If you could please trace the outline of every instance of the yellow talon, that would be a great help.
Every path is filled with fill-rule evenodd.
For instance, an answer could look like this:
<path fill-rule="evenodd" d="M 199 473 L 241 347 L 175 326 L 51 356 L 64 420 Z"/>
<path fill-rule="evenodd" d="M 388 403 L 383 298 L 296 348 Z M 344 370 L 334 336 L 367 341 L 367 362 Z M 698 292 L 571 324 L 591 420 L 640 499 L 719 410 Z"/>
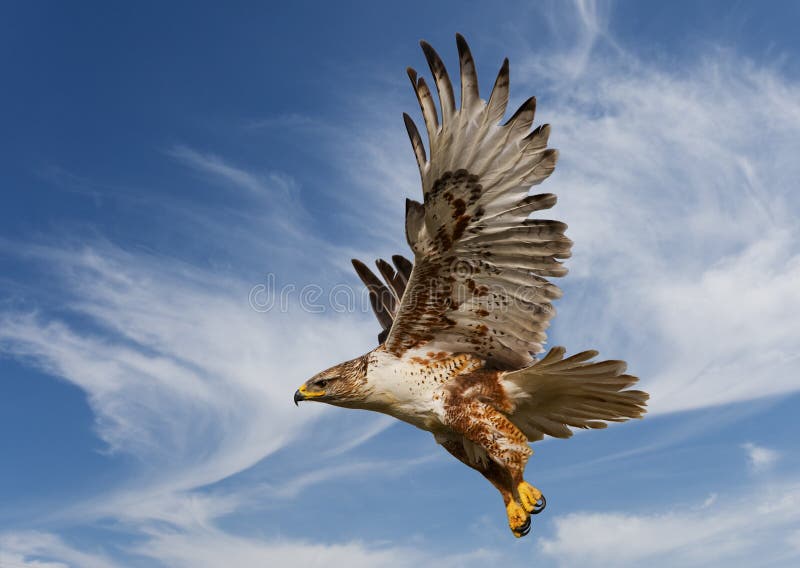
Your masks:
<path fill-rule="evenodd" d="M 535 487 L 524 481 L 522 481 L 517 487 L 521 503 L 527 513 L 533 512 L 537 507 L 542 497 L 542 493 Z"/>
<path fill-rule="evenodd" d="M 529 529 L 529 521 L 530 517 L 523 507 L 514 501 L 510 501 L 506 508 L 508 518 L 509 526 L 515 537 L 519 538 L 527 533 L 527 529 Z"/>

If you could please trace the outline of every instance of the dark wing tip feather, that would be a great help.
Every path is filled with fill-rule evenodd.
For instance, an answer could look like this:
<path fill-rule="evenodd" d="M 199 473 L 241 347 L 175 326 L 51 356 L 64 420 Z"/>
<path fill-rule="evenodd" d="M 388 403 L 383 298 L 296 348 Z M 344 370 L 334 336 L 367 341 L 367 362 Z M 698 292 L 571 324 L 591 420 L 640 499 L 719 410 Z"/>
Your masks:
<path fill-rule="evenodd" d="M 392 270 L 393 270 L 387 261 L 379 258 L 379 259 L 376 260 L 376 265 L 380 268 L 381 266 L 388 267 Z"/>
<path fill-rule="evenodd" d="M 415 73 L 409 76 L 412 80 L 413 85 L 422 113 L 429 139 L 433 139 L 439 123 L 437 113 L 430 90 L 427 85 L 423 77 L 417 77 Z"/>
<path fill-rule="evenodd" d="M 394 268 L 388 262 L 383 259 L 376 259 L 376 266 L 383 277 L 388 284 L 393 284 L 396 276 Z"/>
<path fill-rule="evenodd" d="M 522 104 L 512 116 L 504 125 L 510 125 L 524 116 L 524 121 L 532 123 L 536 108 L 536 96 L 531 96 L 524 102 Z M 530 116 L 526 115 L 530 114 Z"/>
<path fill-rule="evenodd" d="M 415 200 L 408 198 L 406 198 L 406 210 L 413 209 L 411 208 L 417 209 L 422 207 L 421 203 Z"/>
<path fill-rule="evenodd" d="M 434 49 L 428 42 L 424 40 L 419 40 L 419 44 L 426 56 L 426 58 L 429 57 L 429 53 L 433 53 L 433 57 L 438 57 Z"/>
<path fill-rule="evenodd" d="M 476 70 L 474 60 L 469 47 L 465 39 L 460 33 L 456 33 L 456 39 L 459 56 L 460 68 L 461 90 L 461 109 L 469 109 L 479 101 L 479 88 Z"/>
<path fill-rule="evenodd" d="M 406 276 L 410 273 L 413 268 L 413 263 L 401 255 L 393 255 L 392 258 L 393 263 L 400 273 L 405 274 Z"/>
<path fill-rule="evenodd" d="M 527 196 L 523 201 L 524 201 L 533 205 L 535 204 L 536 208 L 531 211 L 543 210 L 552 208 L 557 203 L 558 197 L 552 193 L 543 193 L 541 194 L 536 194 L 531 196 Z"/>
<path fill-rule="evenodd" d="M 392 258 L 393 263 L 397 270 L 397 278 L 398 286 L 397 290 L 398 298 L 402 299 L 413 268 L 413 263 L 400 255 L 393 255 Z"/>
<path fill-rule="evenodd" d="M 408 114 L 404 112 L 403 117 L 407 132 L 411 142 L 419 168 L 422 169 L 427 160 L 425 148 L 417 127 L 412 118 Z"/>
<path fill-rule="evenodd" d="M 543 140 L 543 144 L 545 144 L 549 138 L 551 130 L 550 124 L 546 123 L 537 127 L 529 134 L 525 137 L 524 141 L 529 141 L 537 137 L 541 137 Z"/>
<path fill-rule="evenodd" d="M 370 290 L 369 297 L 372 309 L 383 330 L 390 329 L 393 323 L 393 318 L 388 308 L 381 300 L 378 294 L 374 291 Z"/>
<path fill-rule="evenodd" d="M 509 60 L 506 56 L 499 71 L 489 98 L 488 106 L 489 112 L 491 117 L 499 122 L 502 118 L 505 112 L 508 100 L 510 76 L 509 67 Z"/>
<path fill-rule="evenodd" d="M 443 123 L 449 115 L 455 111 L 455 106 L 452 85 L 445 66 L 441 58 L 432 46 L 425 41 L 421 39 L 420 44 L 434 78 L 435 83 L 439 97 L 442 114 Z"/>
<path fill-rule="evenodd" d="M 368 289 L 370 302 L 376 317 L 384 330 L 390 328 L 393 322 L 393 315 L 395 307 L 395 300 L 390 291 L 382 281 L 363 263 L 357 259 L 351 259 L 352 264 L 361 280 Z"/>
<path fill-rule="evenodd" d="M 376 288 L 380 289 L 383 285 L 377 277 L 364 263 L 357 259 L 351 259 L 351 262 L 359 277 L 366 286 L 371 289 Z"/>

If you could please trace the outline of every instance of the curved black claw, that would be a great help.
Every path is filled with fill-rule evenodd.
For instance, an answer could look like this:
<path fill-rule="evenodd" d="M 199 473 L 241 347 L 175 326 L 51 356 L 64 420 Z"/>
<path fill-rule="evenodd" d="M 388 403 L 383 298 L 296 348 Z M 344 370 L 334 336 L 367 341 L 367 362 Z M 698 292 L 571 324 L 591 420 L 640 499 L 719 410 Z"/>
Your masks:
<path fill-rule="evenodd" d="M 541 513 L 546 507 L 547 502 L 543 494 L 542 494 L 540 498 L 537 502 L 535 507 L 534 508 L 531 512 L 532 515 L 535 515 Z"/>
<path fill-rule="evenodd" d="M 518 533 L 519 537 L 523 537 L 530 533 L 531 527 L 531 520 L 530 515 L 522 526 L 518 528 L 516 532 Z"/>

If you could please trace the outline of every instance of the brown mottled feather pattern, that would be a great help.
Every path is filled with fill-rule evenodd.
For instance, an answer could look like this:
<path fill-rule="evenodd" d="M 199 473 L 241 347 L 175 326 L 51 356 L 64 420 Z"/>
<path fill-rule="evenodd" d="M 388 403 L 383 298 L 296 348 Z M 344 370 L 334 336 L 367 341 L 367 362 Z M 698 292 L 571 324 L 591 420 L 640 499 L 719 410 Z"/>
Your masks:
<path fill-rule="evenodd" d="M 430 151 L 426 151 L 412 118 L 404 117 L 422 178 L 424 203 L 407 202 L 407 238 L 415 254 L 414 269 L 396 310 L 388 300 L 382 304 L 393 320 L 385 345 L 398 357 L 408 350 L 431 342 L 436 349 L 475 353 L 501 369 L 521 368 L 533 362 L 532 353 L 540 352 L 553 311 L 549 301 L 559 296 L 558 288 L 545 279 L 565 275 L 566 269 L 559 260 L 570 257 L 571 241 L 563 235 L 567 226 L 560 222 L 526 219 L 530 213 L 552 207 L 557 199 L 552 194 L 528 195 L 528 188 L 544 180 L 552 172 L 558 154 L 546 148 L 549 127 L 543 126 L 530 131 L 535 112 L 535 97 L 528 98 L 505 123 L 500 124 L 508 99 L 509 70 L 507 62 L 501 68 L 488 104 L 480 100 L 474 61 L 462 36 L 457 37 L 462 87 L 461 107 L 456 109 L 452 85 L 440 57 L 428 43 L 421 43 L 439 95 L 439 116 L 426 83 L 412 70 L 408 70 L 428 130 Z"/>
<path fill-rule="evenodd" d="M 296 395 L 342 406 L 380 411 L 434 433 L 437 441 L 459 460 L 481 472 L 502 493 L 513 534 L 521 537 L 542 493 L 523 481 L 525 465 L 532 452 L 527 443 L 547 436 L 571 437 L 573 428 L 604 428 L 609 423 L 643 416 L 648 394 L 631 388 L 639 379 L 627 374 L 624 361 L 595 361 L 596 351 L 587 351 L 565 358 L 563 347 L 552 348 L 539 362 L 533 356 L 543 351 L 547 328 L 555 312 L 552 301 L 561 297 L 561 289 L 548 279 L 564 276 L 572 245 L 562 221 L 528 217 L 556 205 L 556 196 L 550 193 L 529 195 L 529 189 L 545 180 L 555 168 L 558 152 L 547 148 L 550 128 L 547 124 L 532 129 L 537 101 L 530 96 L 508 120 L 503 122 L 509 98 L 509 60 L 504 60 L 487 103 L 480 98 L 475 62 L 463 36 L 457 36 L 462 104 L 457 108 L 450 78 L 439 55 L 425 41 L 421 44 L 439 96 L 439 110 L 425 80 L 409 67 L 408 74 L 417 97 L 428 136 L 427 148 L 411 116 L 403 115 L 422 181 L 423 201 L 406 200 L 406 238 L 415 258 L 413 262 L 399 255 L 376 261 L 377 275 L 363 263 L 353 259 L 353 266 L 369 292 L 370 302 L 381 326 L 379 346 L 368 354 L 322 372 L 306 383 Z"/>
<path fill-rule="evenodd" d="M 445 415 L 449 426 L 468 440 L 482 448 L 491 460 L 502 465 L 515 483 L 521 482 L 527 460 L 532 453 L 528 445 L 526 436 L 508 417 L 514 406 L 498 380 L 500 372 L 489 370 L 479 370 L 461 376 L 459 380 L 448 384 L 444 403 Z"/>

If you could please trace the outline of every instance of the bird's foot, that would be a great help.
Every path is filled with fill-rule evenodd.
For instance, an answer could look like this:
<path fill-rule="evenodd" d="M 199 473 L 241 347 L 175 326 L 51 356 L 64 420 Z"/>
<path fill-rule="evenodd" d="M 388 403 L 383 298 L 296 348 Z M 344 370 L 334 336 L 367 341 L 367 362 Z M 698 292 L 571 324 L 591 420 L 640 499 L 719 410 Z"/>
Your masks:
<path fill-rule="evenodd" d="M 528 514 L 537 514 L 544 510 L 546 506 L 546 500 L 540 490 L 526 482 L 522 481 L 517 488 L 522 506 Z"/>
<path fill-rule="evenodd" d="M 523 508 L 520 504 L 512 500 L 508 504 L 506 508 L 510 528 L 515 537 L 519 538 L 526 535 L 530 532 L 531 523 L 530 516 Z"/>

